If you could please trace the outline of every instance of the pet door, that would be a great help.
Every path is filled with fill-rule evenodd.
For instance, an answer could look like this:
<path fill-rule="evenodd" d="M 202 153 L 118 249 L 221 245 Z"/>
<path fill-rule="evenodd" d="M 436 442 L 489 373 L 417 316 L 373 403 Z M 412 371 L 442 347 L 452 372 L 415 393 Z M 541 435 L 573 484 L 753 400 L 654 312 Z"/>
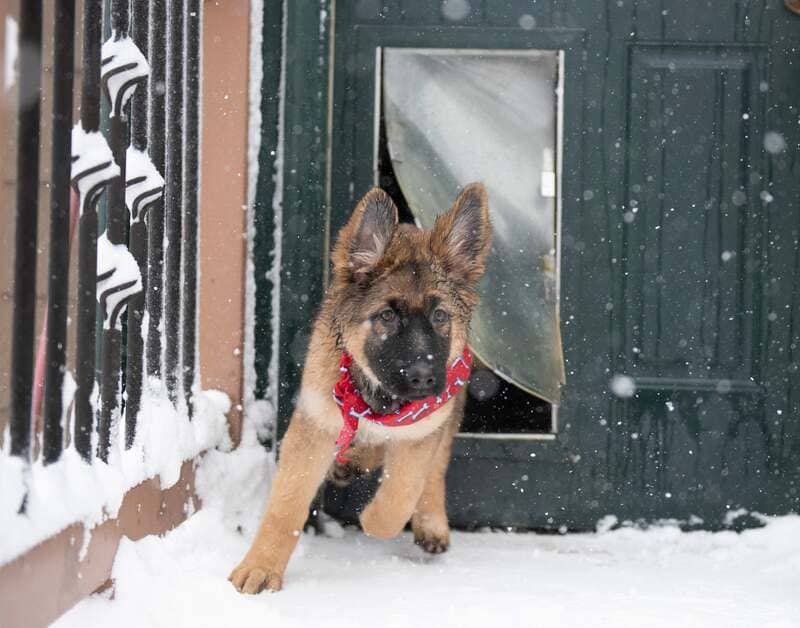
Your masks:
<path fill-rule="evenodd" d="M 474 373 L 462 432 L 483 433 L 537 433 L 555 431 L 554 411 L 559 402 L 564 373 L 558 314 L 558 152 L 557 131 L 560 55 L 557 51 L 500 51 L 386 48 L 379 52 L 380 101 L 376 172 L 380 185 L 391 194 L 406 217 L 429 229 L 437 214 L 447 209 L 460 188 L 471 181 L 482 180 L 488 189 L 494 240 L 481 286 L 481 303 L 474 314 L 470 342 L 479 366 Z"/>

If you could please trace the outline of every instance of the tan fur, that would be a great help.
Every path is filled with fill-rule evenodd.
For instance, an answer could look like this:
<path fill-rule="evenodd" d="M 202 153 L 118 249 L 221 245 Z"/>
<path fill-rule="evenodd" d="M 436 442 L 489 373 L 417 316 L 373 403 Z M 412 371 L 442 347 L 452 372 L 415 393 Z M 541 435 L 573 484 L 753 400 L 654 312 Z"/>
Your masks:
<path fill-rule="evenodd" d="M 449 212 L 439 217 L 429 233 L 408 225 L 397 225 L 389 239 L 359 232 L 361 221 L 370 204 L 387 202 L 388 197 L 381 190 L 371 190 L 359 204 L 341 232 L 332 255 L 334 275 L 312 332 L 296 408 L 280 449 L 280 460 L 266 512 L 249 551 L 228 579 L 243 593 L 281 589 L 285 569 L 308 514 L 308 507 L 327 472 L 334 480 L 345 477 L 344 470 L 333 468 L 335 440 L 342 425 L 341 415 L 331 395 L 339 375 L 338 362 L 345 348 L 370 380 L 378 379 L 367 370 L 363 348 L 368 335 L 381 332 L 369 320 L 391 298 L 402 298 L 412 307 L 421 307 L 426 295 L 436 294 L 453 313 L 450 328 L 450 363 L 460 354 L 466 341 L 471 310 L 478 301 L 475 283 L 481 274 L 490 239 L 486 193 L 480 183 L 466 187 Z M 466 393 L 464 389 L 457 398 L 415 425 L 389 428 L 367 422 L 360 425 L 349 456 L 351 467 L 370 470 L 383 465 L 383 475 L 378 491 L 359 519 L 366 534 L 380 538 L 396 537 L 411 519 L 416 541 L 427 551 L 436 553 L 448 549 L 449 532 L 445 507 L 445 478 L 452 440 L 459 428 Z M 380 291 L 370 302 L 357 304 L 350 296 L 354 285 L 371 279 L 380 285 Z M 480 212 L 480 222 L 465 222 L 459 213 L 467 202 Z M 364 250 L 353 251 L 354 238 L 362 238 Z"/>
<path fill-rule="evenodd" d="M 308 514 L 308 507 L 331 462 L 332 439 L 336 436 L 320 430 L 302 413 L 296 411 L 281 445 L 281 458 L 277 473 L 274 479 L 268 507 L 249 551 L 238 567 L 231 574 L 229 579 L 238 590 L 247 593 L 256 593 L 263 589 L 278 590 L 282 587 L 282 577 L 291 554 L 298 541 Z"/>
<path fill-rule="evenodd" d="M 445 504 L 445 477 L 451 454 L 452 441 L 459 429 L 467 394 L 465 389 L 453 402 L 454 406 L 451 420 L 447 423 L 443 436 L 440 440 L 429 469 L 422 492 L 419 498 L 411 521 L 415 542 L 431 553 L 441 553 L 449 548 L 449 528 Z"/>
<path fill-rule="evenodd" d="M 364 530 L 368 535 L 384 539 L 392 538 L 401 532 L 413 514 L 424 487 L 427 473 L 443 435 L 443 431 L 439 430 L 420 440 L 390 441 L 387 451 L 382 480 L 374 498 L 361 514 L 360 521 Z"/>
<path fill-rule="evenodd" d="M 382 445 L 362 444 L 363 445 L 352 446 L 347 454 L 348 462 L 342 464 L 337 462 L 332 465 L 328 472 L 327 479 L 339 486 L 345 486 L 349 484 L 355 476 L 361 473 L 368 473 L 377 470 L 383 466 L 385 454 L 385 449 Z"/>

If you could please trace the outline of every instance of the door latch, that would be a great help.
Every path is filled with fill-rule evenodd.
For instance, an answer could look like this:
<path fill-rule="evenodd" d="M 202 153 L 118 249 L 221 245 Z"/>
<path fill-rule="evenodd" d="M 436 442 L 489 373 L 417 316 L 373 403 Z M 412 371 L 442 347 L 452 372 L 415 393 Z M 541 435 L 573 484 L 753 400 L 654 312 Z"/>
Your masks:
<path fill-rule="evenodd" d="M 544 148 L 542 154 L 542 169 L 540 177 L 540 192 L 542 197 L 549 198 L 554 198 L 556 193 L 556 185 L 555 168 L 553 152 L 551 148 Z"/>

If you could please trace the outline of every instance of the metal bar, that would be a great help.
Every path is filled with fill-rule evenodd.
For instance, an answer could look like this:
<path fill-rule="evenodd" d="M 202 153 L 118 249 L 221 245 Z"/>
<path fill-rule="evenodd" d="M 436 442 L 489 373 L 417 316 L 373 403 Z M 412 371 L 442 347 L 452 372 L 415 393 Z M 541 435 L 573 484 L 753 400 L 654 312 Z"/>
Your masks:
<path fill-rule="evenodd" d="M 131 122 L 131 143 L 134 148 L 143 151 L 147 149 L 147 128 L 148 90 L 141 86 L 133 93 L 130 116 Z M 143 54 L 148 54 L 148 32 L 149 4 L 148 0 L 132 0 L 131 9 L 130 34 L 133 41 Z"/>
<path fill-rule="evenodd" d="M 88 462 L 92 456 L 92 440 L 95 410 L 92 398 L 95 384 L 96 316 L 96 284 L 98 217 L 94 203 L 84 203 L 79 223 L 78 295 L 76 347 L 76 377 L 74 442 L 77 451 Z M 81 93 L 81 125 L 86 132 L 99 132 L 101 77 L 102 0 L 84 0 L 82 62 L 83 69 Z"/>
<path fill-rule="evenodd" d="M 102 371 L 100 396 L 101 400 L 98 428 L 98 455 L 103 461 L 107 461 L 113 433 L 118 420 L 120 389 L 120 367 L 122 336 L 122 331 L 114 326 L 104 327 L 102 334 L 102 350 L 101 365 Z M 125 148 L 124 144 L 125 124 L 118 116 L 110 120 L 110 146 L 116 162 L 120 168 L 120 176 L 109 185 L 106 233 L 111 244 L 124 244 L 125 235 L 124 182 L 125 178 L 124 157 Z"/>
<path fill-rule="evenodd" d="M 98 429 L 99 436 L 98 455 L 102 460 L 107 461 L 112 435 L 116 431 L 120 410 L 121 395 L 120 386 L 120 366 L 122 350 L 122 330 L 115 325 L 104 326 L 102 337 L 102 358 L 101 405 Z M 125 201 L 126 167 L 126 152 L 129 144 L 128 133 L 128 120 L 122 106 L 118 102 L 110 101 L 112 112 L 109 124 L 109 145 L 115 160 L 120 170 L 120 176 L 113 180 L 109 187 L 106 232 L 109 242 L 113 244 L 126 244 L 127 236 L 128 213 Z M 112 0 L 110 16 L 113 38 L 118 40 L 127 36 L 129 25 L 128 0 Z M 107 94 L 111 100 L 112 95 L 108 82 L 109 72 L 103 74 Z"/>
<path fill-rule="evenodd" d="M 129 29 L 129 8 L 127 0 L 111 0 L 110 13 L 110 20 L 112 31 L 116 39 L 127 36 Z"/>
<path fill-rule="evenodd" d="M 126 152 L 128 143 L 127 130 L 127 118 L 124 114 L 111 117 L 109 124 L 109 145 L 112 151 L 115 161 L 120 168 L 121 173 L 120 177 L 116 178 L 109 187 L 109 192 L 108 196 L 109 204 L 106 227 L 109 239 L 113 244 L 124 244 L 126 240 L 127 213 L 125 203 L 125 170 Z"/>
<path fill-rule="evenodd" d="M 98 428 L 99 439 L 98 444 L 98 455 L 102 460 L 107 462 L 111 444 L 111 437 L 116 425 L 119 405 L 120 363 L 122 330 L 112 327 L 103 329 L 101 397 L 101 404 Z"/>
<path fill-rule="evenodd" d="M 188 0 L 185 13 L 185 43 L 184 118 L 185 124 L 183 149 L 183 338 L 183 389 L 189 415 L 192 416 L 192 401 L 195 378 L 197 289 L 197 225 L 199 170 L 199 82 L 200 71 L 199 60 L 200 49 L 201 5 L 199 0 Z"/>
<path fill-rule="evenodd" d="M 110 102 L 112 110 L 109 128 L 109 144 L 116 162 L 120 169 L 120 176 L 112 182 L 109 188 L 109 205 L 107 221 L 107 232 L 109 241 L 115 244 L 122 244 L 126 243 L 127 212 L 125 201 L 125 184 L 126 180 L 125 171 L 126 151 L 128 147 L 128 119 L 122 107 L 117 107 L 118 103 Z M 129 24 L 127 0 L 112 0 L 111 7 L 111 26 L 115 41 L 127 36 Z M 107 88 L 106 92 L 110 97 L 110 93 Z"/>
<path fill-rule="evenodd" d="M 166 7 L 165 0 L 152 0 L 149 7 L 148 48 L 148 60 L 151 67 L 148 88 L 148 144 L 150 157 L 156 168 L 163 175 L 165 171 L 165 87 L 166 49 L 164 45 L 166 25 Z M 149 207 L 147 218 L 148 240 L 148 257 L 146 307 L 148 314 L 148 323 L 146 349 L 147 361 L 146 368 L 148 376 L 159 378 L 162 372 L 161 365 L 162 344 L 161 335 L 163 280 L 164 201 L 163 197 Z"/>
<path fill-rule="evenodd" d="M 166 125 L 165 227 L 167 247 L 164 256 L 164 318 L 165 350 L 164 373 L 170 398 L 175 403 L 178 397 L 177 383 L 180 354 L 181 277 L 182 197 L 183 89 L 183 0 L 169 0 L 167 22 Z"/>
<path fill-rule="evenodd" d="M 39 150 L 39 123 L 41 92 L 41 54 L 42 2 L 31 0 L 20 4 L 18 40 L 18 91 L 17 166 L 14 296 L 11 372 L 11 416 L 10 420 L 11 454 L 30 459 L 32 377 L 33 373 L 36 278 L 36 262 Z"/>
<path fill-rule="evenodd" d="M 59 460 L 63 444 L 62 412 L 63 408 L 62 392 L 66 360 L 66 338 L 69 274 L 70 175 L 75 11 L 74 0 L 60 0 L 56 5 L 54 26 L 53 95 L 51 164 L 50 237 L 45 383 L 43 448 L 42 453 L 44 464 Z"/>
<path fill-rule="evenodd" d="M 95 381 L 96 317 L 96 269 L 97 265 L 96 246 L 98 231 L 98 218 L 96 207 L 92 206 L 88 211 L 84 211 L 79 222 L 78 295 L 78 308 L 76 338 L 76 382 L 75 405 L 75 429 L 74 438 L 76 450 L 87 462 L 92 456 L 92 436 L 94 431 L 95 413 L 93 398 Z"/>
<path fill-rule="evenodd" d="M 131 224 L 129 235 L 130 250 L 139 267 L 144 285 L 143 290 L 132 297 L 128 304 L 127 338 L 125 436 L 125 447 L 130 448 L 134 442 L 138 413 L 141 405 L 144 343 L 142 335 L 142 328 L 147 282 L 147 257 L 148 253 L 147 228 L 143 219 Z M 135 149 L 143 151 L 147 149 L 147 118 L 148 94 L 143 85 L 133 93 L 131 105 L 131 144 Z M 133 0 L 131 7 L 131 36 L 133 41 L 141 51 L 148 51 L 148 0 Z"/>
<path fill-rule="evenodd" d="M 83 40 L 82 61 L 83 69 L 80 113 L 82 126 L 85 131 L 92 132 L 99 130 L 101 81 L 100 71 L 101 61 L 102 29 L 102 0 L 84 0 L 83 25 Z"/>

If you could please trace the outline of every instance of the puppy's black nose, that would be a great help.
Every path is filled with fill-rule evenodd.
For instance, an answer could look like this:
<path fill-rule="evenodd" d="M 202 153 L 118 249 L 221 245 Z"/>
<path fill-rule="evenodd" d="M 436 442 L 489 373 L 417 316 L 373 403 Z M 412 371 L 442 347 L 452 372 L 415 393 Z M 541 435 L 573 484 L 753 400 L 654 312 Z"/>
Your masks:
<path fill-rule="evenodd" d="M 407 370 L 407 379 L 409 387 L 413 392 L 420 394 L 430 394 L 435 390 L 436 384 L 436 379 L 433 373 L 433 368 L 429 361 L 421 360 L 412 364 Z"/>

